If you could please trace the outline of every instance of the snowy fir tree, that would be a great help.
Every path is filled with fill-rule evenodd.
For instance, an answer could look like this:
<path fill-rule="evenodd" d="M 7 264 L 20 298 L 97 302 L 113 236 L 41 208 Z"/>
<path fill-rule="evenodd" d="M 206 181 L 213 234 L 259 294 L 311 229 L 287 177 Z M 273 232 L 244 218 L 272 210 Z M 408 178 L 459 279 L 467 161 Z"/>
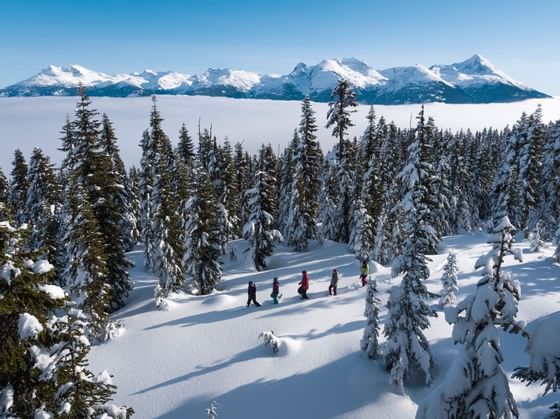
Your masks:
<path fill-rule="evenodd" d="M 71 297 L 79 309 L 84 310 L 91 324 L 87 333 L 99 340 L 105 340 L 109 338 L 112 325 L 109 314 L 110 310 L 110 294 L 111 288 L 107 280 L 108 270 L 103 237 L 99 224 L 95 217 L 93 209 L 82 186 L 76 183 L 71 182 L 67 205 L 67 213 L 64 221 L 67 225 L 63 241 L 66 245 L 70 257 L 65 267 L 64 278 Z"/>
<path fill-rule="evenodd" d="M 61 288 L 52 284 L 54 268 L 46 259 L 37 259 L 38 252 L 26 252 L 26 230 L 17 230 L 4 221 L 0 225 L 1 270 L 0 289 L 0 324 L 3 338 L 0 342 L 0 392 L 3 396 L 0 401 L 0 416 L 5 417 L 90 417 L 105 413 L 107 418 L 127 418 L 133 413 L 132 409 L 108 404 L 116 387 L 110 384 L 110 375 L 106 372 L 95 378 L 86 368 L 89 341 L 85 335 L 90 323 L 84 314 L 79 321 L 72 322 L 72 333 L 68 333 L 68 315 L 58 316 L 67 302 L 67 296 Z M 80 310 L 71 309 L 68 313 L 80 313 Z"/>
<path fill-rule="evenodd" d="M 527 135 L 521 137 L 524 141 L 520 144 L 519 163 L 519 179 L 518 204 L 520 211 L 520 217 L 519 225 L 523 228 L 532 228 L 537 221 L 531 219 L 539 204 L 539 201 L 542 177 L 543 150 L 545 141 L 545 127 L 542 121 L 542 110 L 540 105 L 535 112 L 528 117 Z"/>
<path fill-rule="evenodd" d="M 351 88 L 349 82 L 345 79 L 340 79 L 338 83 L 333 90 L 331 94 L 332 101 L 328 103 L 329 109 L 327 113 L 327 128 L 333 126 L 332 135 L 339 139 L 338 148 L 338 153 L 337 157 L 340 162 L 344 153 L 344 144 L 347 134 L 348 128 L 354 125 L 350 118 L 351 113 L 356 112 L 357 103 L 355 98 L 355 94 Z"/>
<path fill-rule="evenodd" d="M 153 269 L 154 264 L 153 257 L 155 251 L 154 247 L 156 243 L 151 223 L 152 217 L 151 207 L 155 159 L 156 153 L 155 144 L 148 131 L 144 131 L 140 145 L 142 149 L 142 155 L 140 165 L 139 190 L 140 208 L 140 212 L 141 240 L 144 246 L 144 260 L 145 266 L 149 269 Z"/>
<path fill-rule="evenodd" d="M 44 256 L 48 259 L 56 263 L 58 260 L 58 233 L 59 229 L 61 205 L 60 204 L 60 187 L 49 158 L 44 155 L 43 151 L 39 148 L 35 148 L 29 161 L 28 178 L 28 185 L 26 203 L 26 208 L 32 228 L 30 246 L 33 249 L 41 249 L 46 252 Z"/>
<path fill-rule="evenodd" d="M 536 221 L 541 220 L 543 227 L 543 239 L 548 240 L 553 239 L 557 226 L 557 221 L 560 220 L 560 177 L 556 174 L 560 173 L 560 120 L 550 126 L 544 148 L 544 152 L 542 172 L 542 179 L 539 204 Z"/>
<path fill-rule="evenodd" d="M 107 199 L 109 200 L 113 211 L 119 209 L 114 215 L 116 219 L 112 221 L 121 229 L 120 235 L 122 238 L 125 249 L 130 250 L 138 242 L 139 236 L 137 221 L 132 208 L 132 201 L 133 203 L 131 188 L 124 164 L 120 156 L 120 151 L 112 124 L 107 114 L 103 114 L 102 119 L 102 125 L 100 135 L 100 147 L 105 160 L 106 170 L 109 177 L 106 181 L 107 185 Z"/>
<path fill-rule="evenodd" d="M 368 281 L 366 297 L 366 302 L 364 314 L 366 318 L 366 325 L 360 343 L 360 347 L 370 359 L 376 358 L 380 355 L 379 340 L 380 331 L 379 318 L 379 314 L 381 301 L 377 296 L 377 285 L 375 279 L 371 278 Z"/>
<path fill-rule="evenodd" d="M 540 321 L 535 329 L 531 334 L 525 350 L 531 356 L 529 366 L 516 368 L 513 377 L 520 380 L 528 385 L 539 382 L 545 387 L 544 391 L 544 395 L 550 392 L 557 392 L 560 388 L 560 316 L 556 313 Z M 560 402 L 556 402 L 552 407 L 551 419 L 560 419 Z"/>
<path fill-rule="evenodd" d="M 194 143 L 184 123 L 182 125 L 179 132 L 179 140 L 177 148 L 178 153 L 181 160 L 188 168 L 193 168 L 195 165 L 195 161 L 196 155 L 195 150 Z"/>
<path fill-rule="evenodd" d="M 24 156 L 20 149 L 16 149 L 14 153 L 13 170 L 12 168 L 10 187 L 12 195 L 11 196 L 11 202 L 14 213 L 16 225 L 20 225 L 28 221 L 28 215 L 26 212 L 26 206 L 28 183 L 27 175 L 28 173 L 28 167 Z"/>
<path fill-rule="evenodd" d="M 368 213 L 364 203 L 360 199 L 356 205 L 357 207 L 354 214 L 354 220 L 355 224 L 353 238 L 353 250 L 356 257 L 362 263 L 370 261 L 370 254 L 374 244 L 374 233 L 373 220 Z"/>
<path fill-rule="evenodd" d="M 187 277 L 191 279 L 201 295 L 206 295 L 212 292 L 221 279 L 222 271 L 220 260 L 221 251 L 219 238 L 217 214 L 217 201 L 208 176 L 203 170 L 197 178 L 196 191 L 186 204 L 185 213 L 189 215 L 185 221 L 185 253 L 183 258 L 184 270 Z"/>
<path fill-rule="evenodd" d="M 506 215 L 496 226 L 490 240 L 492 247 L 489 253 L 478 260 L 475 267 L 483 267 L 483 277 L 479 281 L 475 292 L 453 307 L 446 308 L 446 320 L 453 325 L 453 338 L 460 350 L 444 380 L 420 405 L 416 417 L 417 419 L 460 418 L 477 418 L 484 417 L 501 419 L 518 417 L 519 413 L 509 387 L 508 379 L 501 365 L 504 358 L 497 327 L 513 333 L 522 331 L 520 323 L 516 322 L 516 318 L 520 296 L 520 283 L 512 278 L 510 272 L 504 272 L 502 268 L 505 256 L 511 254 L 520 261 L 521 253 L 512 248 L 514 228 Z"/>
<path fill-rule="evenodd" d="M 335 166 L 337 173 L 337 180 L 339 191 L 337 191 L 337 205 L 338 209 L 337 218 L 337 233 L 336 240 L 345 243 L 349 242 L 352 229 L 352 218 L 353 214 L 352 199 L 351 195 L 354 183 L 352 166 L 352 153 L 351 146 L 348 142 L 348 128 L 354 125 L 350 118 L 351 113 L 357 111 L 354 109 L 357 105 L 354 93 L 346 80 L 341 79 L 331 93 L 332 100 L 329 104 L 329 109 L 327 113 L 327 128 L 333 126 L 332 135 L 338 139 Z"/>
<path fill-rule="evenodd" d="M 288 238 L 288 219 L 291 207 L 291 189 L 293 184 L 294 166 L 294 154 L 296 153 L 299 142 L 299 136 L 296 128 L 293 134 L 292 140 L 279 160 L 282 164 L 279 176 L 279 193 L 278 216 L 277 223 L 280 230 L 284 237 Z"/>
<path fill-rule="evenodd" d="M 302 251 L 308 248 L 308 240 L 314 240 L 321 239 L 317 228 L 318 210 L 317 198 L 319 190 L 319 178 L 322 162 L 322 155 L 316 135 L 317 128 L 316 121 L 309 97 L 302 102 L 302 115 L 299 130 L 299 143 L 293 157 L 294 161 L 294 170 L 291 191 L 291 211 L 287 218 L 288 243 L 298 251 Z"/>
<path fill-rule="evenodd" d="M 243 229 L 244 239 L 248 241 L 250 245 L 251 258 L 254 262 L 255 268 L 260 271 L 266 269 L 266 263 L 265 259 L 272 254 L 274 243 L 282 239 L 280 232 L 274 228 L 274 219 L 273 215 L 275 208 L 275 203 L 273 197 L 273 192 L 271 187 L 274 180 L 265 171 L 258 171 L 255 176 L 253 188 L 246 191 L 249 208 L 249 218 Z"/>
<path fill-rule="evenodd" d="M 381 145 L 381 140 L 378 129 L 383 133 L 384 122 L 382 121 L 377 127 L 375 112 L 372 105 L 367 116 L 368 123 L 361 140 L 358 156 L 357 168 L 362 166 L 367 161 L 367 165 L 362 178 L 361 199 L 364 204 L 371 221 L 371 227 L 374 235 L 377 230 L 383 208 L 384 198 L 383 200 L 384 191 L 382 175 L 382 169 L 383 163 Z M 355 227 L 358 220 L 354 220 Z"/>
<path fill-rule="evenodd" d="M 184 279 L 183 268 L 181 259 L 184 252 L 181 232 L 182 226 L 178 210 L 179 204 L 173 194 L 172 181 L 173 165 L 172 158 L 172 149 L 169 139 L 162 129 L 161 124 L 163 120 L 161 117 L 154 97 L 150 120 L 151 129 L 150 136 L 153 142 L 152 165 L 152 176 L 150 211 L 151 250 L 151 265 L 154 272 L 159 278 L 159 291 L 165 296 L 172 292 L 177 291 L 182 284 Z"/>
<path fill-rule="evenodd" d="M 8 220 L 12 219 L 13 215 L 12 207 L 11 202 L 11 190 L 10 185 L 6 177 L 0 168 L 0 219 L 4 220 Z"/>
<path fill-rule="evenodd" d="M 453 252 L 449 252 L 446 263 L 443 268 L 444 272 L 441 278 L 442 285 L 442 289 L 440 293 L 440 299 L 439 301 L 442 307 L 455 304 L 456 300 L 456 294 L 458 290 L 457 281 L 457 271 L 458 271 L 456 254 Z"/>
<path fill-rule="evenodd" d="M 110 121 L 106 116 L 102 123 L 97 119 L 99 113 L 91 107 L 91 101 L 82 87 L 72 126 L 71 138 L 74 146 L 68 152 L 65 179 L 66 186 L 64 196 L 66 201 L 65 208 L 68 212 L 69 223 L 64 225 L 64 229 L 73 228 L 73 232 L 63 232 L 66 238 L 76 240 L 80 243 L 69 243 L 67 247 L 86 255 L 97 253 L 108 272 L 100 272 L 100 281 L 104 282 L 103 288 L 108 289 L 108 311 L 114 311 L 124 305 L 124 300 L 133 286 L 128 271 L 131 264 L 126 257 L 127 239 L 130 229 L 130 213 L 127 194 L 122 183 L 126 177 Z M 82 229 L 81 223 L 86 221 L 96 227 L 91 230 L 91 235 L 96 237 L 89 240 L 88 230 L 83 230 L 84 238 L 76 234 L 76 230 Z M 81 256 L 67 252 L 66 260 L 78 261 Z M 76 281 L 79 270 L 74 269 L 74 276 L 71 281 Z M 98 246 L 98 249 L 90 250 L 88 246 Z M 91 270 L 96 268 L 90 267 L 91 275 L 98 276 Z M 68 203 L 73 200 L 77 202 L 72 205 Z M 88 283 L 78 280 L 82 284 Z"/>
<path fill-rule="evenodd" d="M 540 220 L 533 228 L 530 233 L 529 236 L 530 241 L 529 250 L 532 252 L 540 252 L 542 248 L 545 244 L 541 237 L 542 226 Z"/>
<path fill-rule="evenodd" d="M 51 383 L 40 378 L 42 371 L 35 369 L 36 359 L 49 349 L 51 343 L 47 331 L 49 318 L 54 315 L 55 311 L 63 307 L 65 297 L 63 290 L 50 284 L 54 273 L 52 265 L 45 260 L 40 261 L 36 260 L 37 254 L 26 252 L 28 232 L 24 227 L 17 229 L 13 227 L 6 221 L 1 221 L 0 226 L 0 304 L 0 328 L 1 332 L 0 347 L 0 392 L 7 394 L 11 401 L 8 406 L 0 402 L 0 411 L 3 417 L 34 417 L 35 412 L 43 406 L 50 406 L 53 397 Z M 57 294 L 57 298 L 52 298 L 53 292 Z"/>
<path fill-rule="evenodd" d="M 433 313 L 426 303 L 427 289 L 423 283 L 429 276 L 426 254 L 437 248 L 439 241 L 437 234 L 431 224 L 432 220 L 430 210 L 431 165 L 427 163 L 426 136 L 424 130 L 424 114 L 421 110 L 415 139 L 410 146 L 408 163 L 399 175 L 403 199 L 401 203 L 404 210 L 405 224 L 405 240 L 402 254 L 395 259 L 393 266 L 394 273 L 404 273 L 401 285 L 392 288 L 388 302 L 389 320 L 385 326 L 385 334 L 388 340 L 385 361 L 388 370 L 398 369 L 405 380 L 409 378 L 412 371 L 416 369 L 424 375 L 427 384 L 431 383 L 434 362 L 428 341 L 422 331 L 430 326 L 428 318 Z M 398 387 L 402 386 L 402 382 L 395 382 Z M 392 377 L 398 371 L 392 371 Z"/>
<path fill-rule="evenodd" d="M 58 388 L 54 397 L 55 405 L 55 410 L 63 418 L 85 417 L 101 417 L 119 419 L 125 419 L 131 417 L 134 412 L 132 408 L 117 406 L 109 403 L 117 388 L 112 382 L 112 376 L 105 370 L 96 376 L 89 370 L 87 356 L 90 350 L 90 343 L 85 335 L 88 323 L 86 317 L 80 310 L 70 309 L 68 313 L 53 323 L 53 328 L 59 341 L 53 348 L 51 357 L 56 359 L 56 369 L 49 373 Z"/>

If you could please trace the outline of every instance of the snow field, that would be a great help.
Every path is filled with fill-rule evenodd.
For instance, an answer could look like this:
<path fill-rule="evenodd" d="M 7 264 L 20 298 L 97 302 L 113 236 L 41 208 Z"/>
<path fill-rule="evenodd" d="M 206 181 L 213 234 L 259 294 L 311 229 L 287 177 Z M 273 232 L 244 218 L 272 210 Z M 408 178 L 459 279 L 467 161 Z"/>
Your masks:
<path fill-rule="evenodd" d="M 205 297 L 180 294 L 173 298 L 168 311 L 157 310 L 152 299 L 156 279 L 143 269 L 141 248 L 129 254 L 136 264 L 132 274 L 136 284 L 128 305 L 114 317 L 127 323 L 127 330 L 116 339 L 92 349 L 90 359 L 93 371 L 110 370 L 118 387 L 115 402 L 134 407 L 137 418 L 202 418 L 213 400 L 218 402 L 218 417 L 243 418 L 399 418 L 414 418 L 417 405 L 429 392 L 421 377 L 411 380 L 402 397 L 393 392 L 381 363 L 368 360 L 358 348 L 364 325 L 365 288 L 357 287 L 359 268 L 357 261 L 344 245 L 326 241 L 324 246 L 313 245 L 308 252 L 296 253 L 280 245 L 268 260 L 270 269 L 261 273 L 248 268 L 243 254 L 244 242 L 240 240 L 229 244 L 236 248 L 238 260 L 224 259 L 224 280 L 220 291 Z M 538 253 L 523 252 L 523 264 L 506 257 L 506 268 L 521 282 L 523 295 L 518 319 L 527 321 L 529 331 L 533 330 L 539 318 L 558 310 L 560 295 L 560 267 L 551 263 L 552 247 Z M 429 290 L 435 293 L 441 289 L 440 277 L 450 247 L 457 253 L 459 300 L 473 292 L 480 275 L 473 267 L 476 260 L 489 249 L 484 233 L 446 237 L 441 254 L 432 256 L 431 276 L 427 283 Z M 438 367 L 433 385 L 438 385 L 444 377 L 457 351 L 450 338 L 451 329 L 441 312 L 427 332 Z M 523 418 L 541 418 L 558 394 L 553 394 L 541 399 L 542 388 L 509 380 Z M 529 357 L 525 352 L 526 340 L 520 336 L 501 334 L 505 357 L 504 367 L 509 377 L 516 366 L 528 365 Z M 387 290 L 399 280 L 389 278 L 390 268 L 379 267 L 375 276 L 383 305 L 380 315 L 381 324 L 385 323 Z M 303 268 L 310 274 L 310 300 L 302 301 L 296 291 Z M 259 333 L 272 330 L 282 343 L 277 355 L 258 338 Z M 246 289 L 249 279 L 257 284 L 257 298 L 262 307 L 246 307 Z M 328 287 L 333 267 L 341 273 L 338 296 L 328 296 Z M 279 305 L 273 305 L 270 296 L 273 276 L 278 276 L 283 297 Z M 515 245 L 523 250 L 529 247 L 528 241 Z"/>

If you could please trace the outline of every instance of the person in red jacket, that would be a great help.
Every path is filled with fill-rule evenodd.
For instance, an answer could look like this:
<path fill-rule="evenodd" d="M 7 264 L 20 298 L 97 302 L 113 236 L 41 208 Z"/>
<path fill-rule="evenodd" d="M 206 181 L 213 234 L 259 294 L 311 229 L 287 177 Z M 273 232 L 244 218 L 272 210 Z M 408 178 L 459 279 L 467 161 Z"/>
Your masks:
<path fill-rule="evenodd" d="M 304 269 L 302 272 L 302 280 L 297 284 L 301 286 L 298 288 L 298 292 L 302 297 L 302 299 L 308 299 L 307 292 L 309 288 L 309 277 L 306 271 Z"/>

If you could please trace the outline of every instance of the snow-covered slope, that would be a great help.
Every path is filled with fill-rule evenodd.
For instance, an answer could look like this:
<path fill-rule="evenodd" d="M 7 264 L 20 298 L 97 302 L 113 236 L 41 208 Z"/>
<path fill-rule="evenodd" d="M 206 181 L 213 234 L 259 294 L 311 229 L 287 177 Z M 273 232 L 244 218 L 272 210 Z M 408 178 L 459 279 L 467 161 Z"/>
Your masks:
<path fill-rule="evenodd" d="M 188 418 L 205 417 L 205 411 L 213 400 L 217 402 L 219 418 L 333 418 L 403 419 L 414 418 L 417 404 L 431 391 L 420 382 L 407 385 L 404 397 L 393 393 L 382 365 L 365 357 L 358 348 L 365 321 L 363 316 L 365 289 L 357 287 L 359 266 L 345 246 L 328 241 L 322 246 L 313 246 L 308 252 L 296 253 L 280 246 L 268 260 L 269 270 L 256 273 L 244 259 L 244 241 L 231 242 L 238 255 L 238 261 L 225 260 L 223 289 L 209 296 L 200 297 L 181 294 L 171 299 L 169 312 L 156 310 L 153 301 L 154 277 L 143 269 L 141 248 L 129 254 L 137 265 L 133 270 L 135 286 L 127 306 L 115 315 L 127 324 L 127 330 L 113 341 L 93 348 L 90 358 L 93 370 L 109 369 L 118 387 L 116 402 L 134 407 L 137 418 Z M 528 253 L 526 242 L 515 245 L 523 249 L 523 264 L 506 259 L 507 268 L 521 283 L 522 297 L 518 319 L 528 322 L 528 330 L 533 331 L 540 319 L 557 310 L 560 297 L 560 266 L 552 264 L 550 256 L 553 249 L 544 249 L 542 253 Z M 454 249 L 458 256 L 460 299 L 473 291 L 481 274 L 473 271 L 474 261 L 488 250 L 485 233 L 447 237 L 443 247 Z M 438 367 L 433 387 L 441 382 L 457 350 L 450 339 L 451 329 L 441 315 L 431 320 L 431 327 L 427 332 Z M 541 419 L 558 394 L 541 398 L 542 388 L 510 380 L 510 384 L 521 411 L 521 419 Z M 520 336 L 501 333 L 505 358 L 503 366 L 510 377 L 515 367 L 528 365 L 529 358 L 524 351 L 526 340 Z M 430 278 L 426 285 L 432 293 L 441 289 L 440 279 L 447 252 L 432 257 Z M 257 337 L 261 331 L 273 330 L 281 341 L 280 353 L 274 355 Z M 383 303 L 387 300 L 386 291 L 398 281 L 389 279 L 389 269 L 383 267 L 375 274 Z M 310 273 L 310 300 L 302 301 L 295 291 L 303 268 Z M 257 284 L 257 297 L 263 307 L 246 307 L 246 289 L 249 279 Z M 338 297 L 329 297 L 327 290 L 331 272 L 334 267 L 341 273 Z M 279 277 L 283 296 L 280 305 L 273 305 L 269 296 L 273 276 Z M 385 321 L 387 311 L 383 308 L 380 322 Z"/>
<path fill-rule="evenodd" d="M 87 87 L 91 96 L 113 96 L 120 97 L 133 95 L 174 94 L 221 96 L 241 98 L 260 98 L 298 100 L 308 95 L 315 101 L 330 101 L 331 91 L 340 79 L 347 79 L 356 92 L 358 100 L 364 103 L 393 104 L 434 102 L 468 103 L 509 102 L 530 98 L 543 98 L 549 96 L 526 86 L 499 70 L 487 59 L 477 54 L 464 61 L 449 65 L 437 65 L 429 68 L 421 65 L 393 68 L 379 71 L 364 62 L 354 58 L 326 59 L 313 66 L 300 63 L 287 75 L 263 75 L 242 70 L 222 69 L 210 69 L 198 75 L 189 75 L 173 72 L 155 72 L 148 70 L 141 73 L 110 75 L 89 70 L 77 65 L 66 67 L 50 66 L 31 78 L 0 90 L 0 96 L 75 95 L 79 82 Z"/>

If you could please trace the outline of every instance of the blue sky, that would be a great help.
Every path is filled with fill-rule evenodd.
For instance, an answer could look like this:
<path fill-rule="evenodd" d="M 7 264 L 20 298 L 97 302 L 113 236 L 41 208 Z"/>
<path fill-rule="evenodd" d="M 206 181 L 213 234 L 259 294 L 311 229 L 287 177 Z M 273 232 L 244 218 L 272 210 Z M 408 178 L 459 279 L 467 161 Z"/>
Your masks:
<path fill-rule="evenodd" d="M 242 0 L 153 0 L 149 1 L 101 0 L 93 1 L 73 0 L 1 0 L 0 5 L 0 86 L 5 86 L 33 75 L 49 64 L 80 64 L 91 69 L 108 73 L 140 71 L 146 68 L 198 73 L 209 67 L 228 67 L 260 72 L 288 73 L 300 60 L 313 65 L 324 58 L 354 56 L 379 69 L 417 63 L 428 65 L 458 62 L 476 53 L 484 55 L 512 77 L 549 94 L 560 95 L 560 2 L 555 0 L 526 1 L 514 0 L 425 1 L 329 0 L 270 1 Z"/>

